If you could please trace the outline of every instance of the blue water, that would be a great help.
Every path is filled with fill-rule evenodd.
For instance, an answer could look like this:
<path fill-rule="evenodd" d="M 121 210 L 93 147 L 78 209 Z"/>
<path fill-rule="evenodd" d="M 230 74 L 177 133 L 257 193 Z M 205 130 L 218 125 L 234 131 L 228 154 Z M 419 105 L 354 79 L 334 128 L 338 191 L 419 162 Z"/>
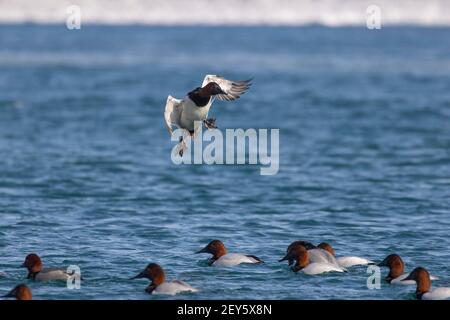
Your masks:
<path fill-rule="evenodd" d="M 147 280 L 127 280 L 150 262 L 161 263 L 169 278 L 181 278 L 202 291 L 197 294 L 182 294 L 177 299 L 412 299 L 414 287 L 391 287 L 383 282 L 381 291 L 366 289 L 366 267 L 352 268 L 349 273 L 308 276 L 291 272 L 285 263 L 277 263 L 292 240 L 329 241 L 338 255 L 358 255 L 378 261 L 394 251 L 402 256 L 409 270 L 420 265 L 442 278 L 436 285 L 449 285 L 450 179 L 450 29 L 403 27 L 371 31 L 364 28 L 299 28 L 115 27 L 83 26 L 81 30 L 67 31 L 64 26 L 5 26 L 0 26 L 0 268 L 0 294 L 22 281 L 30 285 L 35 299 L 156 299 L 144 292 Z M 280 128 L 280 172 L 274 176 L 260 176 L 258 166 L 176 166 L 170 161 L 171 142 L 161 114 L 168 94 L 179 97 L 200 84 L 206 73 L 220 73 L 232 79 L 255 77 L 251 90 L 235 103 L 217 102 L 212 110 L 220 128 Z M 64 283 L 34 283 L 25 279 L 26 271 L 19 266 L 30 251 L 41 255 L 47 267 L 79 265 L 84 279 L 80 290 L 67 290 Z M 214 238 L 222 239 L 230 251 L 250 253 L 261 257 L 267 263 L 222 270 L 206 266 L 206 256 L 192 254 Z"/>

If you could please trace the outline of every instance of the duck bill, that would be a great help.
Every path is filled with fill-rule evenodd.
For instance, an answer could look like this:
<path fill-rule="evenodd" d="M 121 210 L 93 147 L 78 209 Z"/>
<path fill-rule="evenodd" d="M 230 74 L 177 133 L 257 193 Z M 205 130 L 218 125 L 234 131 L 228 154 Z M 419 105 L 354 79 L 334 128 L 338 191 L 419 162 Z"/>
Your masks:
<path fill-rule="evenodd" d="M 384 260 L 374 265 L 381 267 L 386 267 L 387 265 L 386 259 L 384 259 Z"/>
<path fill-rule="evenodd" d="M 399 281 L 415 280 L 414 278 L 413 280 L 413 276 L 412 278 L 410 273 L 407 277 Z"/>
<path fill-rule="evenodd" d="M 194 253 L 196 254 L 205 253 L 209 253 L 209 251 L 207 247 L 204 247 L 204 248 Z"/>
<path fill-rule="evenodd" d="M 130 278 L 130 280 L 144 278 L 145 276 L 144 270 L 143 272 L 141 272 L 135 276 Z"/>
<path fill-rule="evenodd" d="M 289 257 L 290 256 L 286 255 L 281 259 L 277 261 L 280 262 L 290 259 L 289 258 Z"/>
<path fill-rule="evenodd" d="M 1 296 L 4 298 L 14 298 L 15 296 L 14 292 L 12 291 L 11 291 L 5 295 Z"/>

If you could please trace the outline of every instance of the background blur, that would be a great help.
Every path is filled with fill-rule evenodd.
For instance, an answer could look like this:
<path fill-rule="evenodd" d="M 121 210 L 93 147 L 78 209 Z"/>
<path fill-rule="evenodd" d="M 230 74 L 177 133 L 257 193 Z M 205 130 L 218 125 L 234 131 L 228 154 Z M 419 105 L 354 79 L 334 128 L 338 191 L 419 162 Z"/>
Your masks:
<path fill-rule="evenodd" d="M 314 277 L 292 273 L 286 265 L 278 262 L 291 240 L 330 241 L 339 256 L 358 255 L 378 261 L 394 251 L 404 258 L 408 271 L 419 264 L 441 278 L 436 286 L 449 285 L 450 235 L 450 51 L 449 6 L 447 1 L 377 1 L 382 11 L 382 30 L 366 29 L 366 1 L 51 1 L 0 1 L 0 188 L 0 295 L 24 280 L 32 287 L 34 299 L 155 299 L 144 292 L 146 280 L 127 280 L 150 262 L 161 263 L 169 279 L 177 277 L 201 289 L 201 293 L 175 296 L 180 299 L 414 299 L 414 288 L 383 285 L 381 290 L 366 289 L 366 268 L 358 267 L 345 274 L 330 274 Z M 252 88 L 236 102 L 216 102 L 210 115 L 217 118 L 219 128 L 280 128 L 280 172 L 274 176 L 260 176 L 256 166 L 174 166 L 169 158 L 172 145 L 162 116 L 168 94 L 180 98 L 201 83 L 205 74 L 221 74 L 231 79 L 255 78 Z M 26 272 L 19 266 L 30 251 L 40 254 L 48 267 L 79 265 L 84 279 L 81 290 L 67 290 L 64 283 L 35 283 L 25 280 Z M 207 267 L 206 257 L 192 254 L 214 238 L 222 239 L 231 251 L 258 255 L 267 263 L 221 270 Z M 82 11 L 82 29 L 66 29 L 66 6 L 78 2 Z"/>
<path fill-rule="evenodd" d="M 192 24 L 223 25 L 233 24 L 244 25 L 290 25 L 321 24 L 330 26 L 357 25 L 365 24 L 366 18 L 366 8 L 370 5 L 377 5 L 383 10 L 383 20 L 386 25 L 398 24 L 441 25 L 450 25 L 450 0 L 430 0 L 426 1 L 406 0 L 375 0 L 261 0 L 121 0 L 42 0 L 38 1 L 16 0 L 0 0 L 0 22 L 28 22 L 51 23 L 65 22 L 66 16 L 66 8 L 71 5 L 79 5 L 82 9 L 84 23 L 177 25 Z"/>

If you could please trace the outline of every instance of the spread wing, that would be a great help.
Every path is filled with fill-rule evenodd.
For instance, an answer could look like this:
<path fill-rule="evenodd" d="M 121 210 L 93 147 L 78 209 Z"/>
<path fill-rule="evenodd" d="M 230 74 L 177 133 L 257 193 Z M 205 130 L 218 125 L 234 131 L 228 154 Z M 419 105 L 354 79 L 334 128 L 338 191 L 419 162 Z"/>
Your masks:
<path fill-rule="evenodd" d="M 247 80 L 242 80 L 238 81 L 228 80 L 221 76 L 215 75 L 206 75 L 203 81 L 202 86 L 203 87 L 209 83 L 213 82 L 217 83 L 226 94 L 220 94 L 215 96 L 222 100 L 231 101 L 237 99 L 250 87 L 251 83 L 251 79 Z"/>
<path fill-rule="evenodd" d="M 173 126 L 175 125 L 180 127 L 179 123 L 181 116 L 182 109 L 182 105 L 180 100 L 176 99 L 169 95 L 167 99 L 167 100 L 164 113 L 164 118 L 169 132 L 172 136 L 173 130 Z"/>

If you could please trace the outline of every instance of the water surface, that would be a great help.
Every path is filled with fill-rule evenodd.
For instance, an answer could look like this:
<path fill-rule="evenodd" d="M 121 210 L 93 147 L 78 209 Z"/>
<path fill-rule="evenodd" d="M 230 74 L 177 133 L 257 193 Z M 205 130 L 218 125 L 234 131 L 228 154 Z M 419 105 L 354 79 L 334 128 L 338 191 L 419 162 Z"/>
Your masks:
<path fill-rule="evenodd" d="M 79 31 L 68 31 L 62 26 L 5 26 L 0 26 L 0 267 L 7 276 L 0 279 L 0 292 L 5 292 L 21 281 L 30 284 L 35 299 L 155 299 L 144 292 L 146 280 L 127 281 L 149 262 L 161 263 L 170 279 L 177 277 L 201 289 L 201 293 L 175 296 L 181 299 L 412 299 L 414 288 L 391 288 L 383 282 L 381 291 L 366 289 L 366 268 L 355 268 L 346 274 L 331 274 L 313 277 L 292 273 L 285 264 L 277 262 L 291 241 L 301 239 L 316 242 L 329 241 L 339 255 L 358 255 L 378 261 L 394 251 L 404 258 L 408 270 L 421 265 L 442 278 L 438 285 L 449 284 L 450 178 L 450 31 L 444 28 L 385 28 L 379 31 L 355 28 L 130 27 L 85 26 Z M 280 172 L 274 176 L 260 176 L 258 166 L 175 166 L 170 159 L 171 143 L 161 115 L 168 93 L 180 98 L 199 84 L 207 73 L 222 74 L 232 79 L 255 77 L 252 89 L 235 103 L 219 102 L 211 110 L 220 128 L 280 128 Z M 47 266 L 80 265 L 84 279 L 81 290 L 68 290 L 63 283 L 40 284 L 25 280 L 26 272 L 19 267 L 29 252 L 38 252 Z M 256 254 L 267 264 L 218 270 L 206 266 L 206 257 L 192 254 L 214 238 L 222 239 L 231 251 Z"/>

